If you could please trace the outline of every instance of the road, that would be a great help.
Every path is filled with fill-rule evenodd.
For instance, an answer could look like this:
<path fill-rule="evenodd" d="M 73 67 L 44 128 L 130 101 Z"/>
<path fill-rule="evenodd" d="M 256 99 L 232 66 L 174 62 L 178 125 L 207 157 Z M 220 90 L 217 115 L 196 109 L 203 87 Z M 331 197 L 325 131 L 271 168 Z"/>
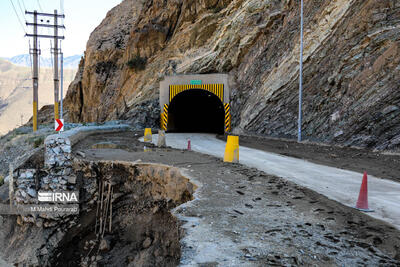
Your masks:
<path fill-rule="evenodd" d="M 348 206 L 353 207 L 357 200 L 363 175 L 364 174 L 355 172 L 321 165 L 313 163 L 300 159 L 280 155 L 240 146 L 240 163 L 250 167 L 256 168 L 267 173 L 281 177 L 319 193 Z M 370 208 L 376 211 L 367 214 L 373 217 L 388 222 L 400 230 L 400 183 L 382 179 L 368 175 L 369 202 Z M 166 136 L 167 146 L 179 149 L 186 149 L 188 140 L 191 139 L 191 146 L 192 150 L 198 152 L 218 157 L 223 158 L 225 147 L 225 142 L 217 139 L 215 135 L 209 134 L 169 133 Z M 158 136 L 153 134 L 153 144 L 157 143 Z"/>

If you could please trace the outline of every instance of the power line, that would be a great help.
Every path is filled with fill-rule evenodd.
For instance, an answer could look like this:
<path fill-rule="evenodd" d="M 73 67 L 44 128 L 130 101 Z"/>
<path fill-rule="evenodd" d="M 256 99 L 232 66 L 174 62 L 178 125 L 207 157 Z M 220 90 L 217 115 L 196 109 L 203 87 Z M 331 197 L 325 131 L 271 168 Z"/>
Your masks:
<path fill-rule="evenodd" d="M 13 2 L 11 1 L 13 0 L 10 0 L 11 3 L 15 13 L 20 24 L 25 34 L 26 34 L 26 31 L 24 26 L 23 23 L 22 23 L 20 18 L 17 12 Z"/>
<path fill-rule="evenodd" d="M 31 47 L 30 40 L 28 40 L 29 44 L 29 52 L 30 50 L 29 56 L 31 67 L 31 74 L 33 77 L 33 67 L 32 58 Z"/>
<path fill-rule="evenodd" d="M 37 0 L 38 5 L 40 10 L 43 12 L 43 10 L 40 4 L 39 0 Z"/>
<path fill-rule="evenodd" d="M 53 50 L 52 40 L 50 38 L 50 53 L 51 55 L 51 51 Z M 50 56 L 51 59 L 52 69 L 54 69 L 54 66 L 53 57 Z"/>
<path fill-rule="evenodd" d="M 27 10 L 25 5 L 24 0 L 22 0 L 22 5 L 23 3 L 24 10 Z"/>
<path fill-rule="evenodd" d="M 24 18 L 24 19 L 26 23 L 25 14 L 24 16 L 24 11 L 23 11 L 19 0 L 17 0 L 18 5 L 22 15 Z"/>
<path fill-rule="evenodd" d="M 64 1 L 62 0 L 60 0 L 60 8 L 61 14 L 64 14 Z"/>
<path fill-rule="evenodd" d="M 61 14 L 64 14 L 64 1 L 62 0 L 60 0 L 60 8 Z M 65 25 L 63 24 L 65 24 L 64 19 L 64 17 L 62 17 L 61 20 L 61 24 Z M 62 30 L 62 35 L 65 35 L 64 29 L 60 29 Z"/>

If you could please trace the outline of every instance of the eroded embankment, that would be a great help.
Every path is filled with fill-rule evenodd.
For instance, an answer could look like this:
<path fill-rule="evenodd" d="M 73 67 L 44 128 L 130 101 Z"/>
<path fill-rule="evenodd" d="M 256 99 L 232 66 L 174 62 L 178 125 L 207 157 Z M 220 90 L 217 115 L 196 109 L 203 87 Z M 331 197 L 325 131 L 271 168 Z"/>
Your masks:
<path fill-rule="evenodd" d="M 178 220 L 171 214 L 170 210 L 185 202 L 190 201 L 196 188 L 189 180 L 181 174 L 178 168 L 158 164 L 130 162 L 102 161 L 98 162 L 74 160 L 72 168 L 77 177 L 77 187 L 79 191 L 80 212 L 78 216 L 69 216 L 60 218 L 48 217 L 44 214 L 28 217 L 32 220 L 23 220 L 21 216 L 0 216 L 0 244 L 3 248 L 2 255 L 8 263 L 31 266 L 175 266 L 179 264 L 181 253 L 180 239 L 182 234 Z"/>
<path fill-rule="evenodd" d="M 81 201 L 80 224 L 72 228 L 61 241 L 51 261 L 51 265 L 60 266 L 71 266 L 75 265 L 91 266 L 95 263 L 101 266 L 178 266 L 181 252 L 180 247 L 180 239 L 181 233 L 177 219 L 170 214 L 171 209 L 191 199 L 196 186 L 183 176 L 177 168 L 155 164 L 140 164 L 108 161 L 96 162 L 79 161 L 75 163 L 75 169 L 81 184 Z M 96 204 L 107 198 L 107 188 L 102 198 L 102 185 L 108 183 L 112 184 L 112 216 L 111 229 L 108 218 L 101 222 L 98 208 Z M 94 228 L 101 223 L 107 227 L 103 236 Z M 107 201 L 103 201 L 105 206 Z"/>

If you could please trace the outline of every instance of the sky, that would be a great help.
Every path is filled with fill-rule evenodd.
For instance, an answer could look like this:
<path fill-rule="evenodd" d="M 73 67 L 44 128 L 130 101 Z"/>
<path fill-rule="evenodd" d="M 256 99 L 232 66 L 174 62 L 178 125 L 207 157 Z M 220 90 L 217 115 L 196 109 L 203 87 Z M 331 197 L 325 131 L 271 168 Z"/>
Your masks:
<path fill-rule="evenodd" d="M 64 34 L 66 39 L 62 41 L 62 47 L 65 57 L 82 54 L 86 48 L 86 44 L 90 34 L 103 20 L 110 9 L 119 4 L 122 0 L 0 0 L 0 57 L 10 57 L 22 54 L 29 54 L 29 39 L 33 38 L 24 37 L 25 33 L 33 33 L 33 26 L 25 26 L 25 22 L 33 22 L 33 15 L 24 15 L 25 8 L 30 11 L 36 10 L 45 13 L 53 13 L 56 8 L 59 14 L 63 6 L 65 15 L 64 24 L 66 28 Z M 41 55 L 44 57 L 50 57 L 50 39 L 40 39 Z M 44 28 L 39 30 L 39 34 L 53 34 L 53 28 Z M 21 22 L 19 22 L 16 14 L 11 3 L 13 4 Z M 47 17 L 37 17 L 44 18 L 46 24 Z M 50 23 L 52 23 L 52 17 Z"/>

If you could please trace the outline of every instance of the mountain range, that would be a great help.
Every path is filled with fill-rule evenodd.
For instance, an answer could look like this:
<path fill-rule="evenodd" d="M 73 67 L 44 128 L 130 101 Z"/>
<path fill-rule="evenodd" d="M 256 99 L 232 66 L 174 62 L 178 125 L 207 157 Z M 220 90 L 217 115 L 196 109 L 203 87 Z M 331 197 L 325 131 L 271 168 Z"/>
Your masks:
<path fill-rule="evenodd" d="M 20 55 L 14 56 L 10 58 L 1 58 L 8 61 L 18 66 L 29 67 L 31 66 L 31 59 L 29 54 L 24 54 Z M 74 56 L 65 57 L 64 60 L 64 68 L 67 69 L 77 69 L 79 65 L 82 55 L 72 55 Z M 52 68 L 53 64 L 53 60 L 52 58 L 48 58 L 40 57 L 40 66 L 46 68 Z"/>

